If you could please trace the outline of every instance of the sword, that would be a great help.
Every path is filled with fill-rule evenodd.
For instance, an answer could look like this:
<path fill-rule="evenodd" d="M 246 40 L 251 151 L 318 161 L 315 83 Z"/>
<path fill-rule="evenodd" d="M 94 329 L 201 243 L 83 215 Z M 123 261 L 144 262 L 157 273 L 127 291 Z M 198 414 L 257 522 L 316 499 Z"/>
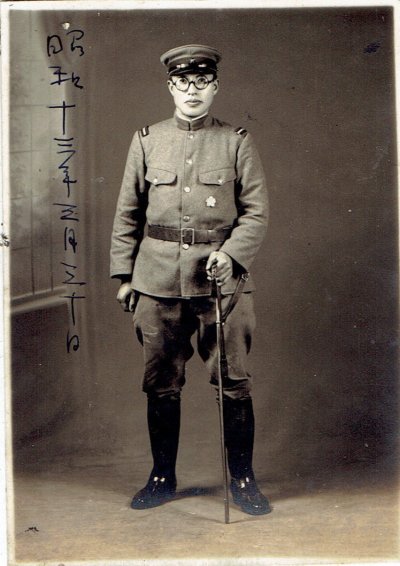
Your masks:
<path fill-rule="evenodd" d="M 212 267 L 212 276 L 216 289 L 216 336 L 218 367 L 218 397 L 221 452 L 224 488 L 225 524 L 229 524 L 229 497 L 228 486 L 227 457 L 225 444 L 224 423 L 223 400 L 223 378 L 227 376 L 227 363 L 225 349 L 225 344 L 222 317 L 221 300 L 221 290 L 216 281 L 216 267 L 214 263 Z"/>

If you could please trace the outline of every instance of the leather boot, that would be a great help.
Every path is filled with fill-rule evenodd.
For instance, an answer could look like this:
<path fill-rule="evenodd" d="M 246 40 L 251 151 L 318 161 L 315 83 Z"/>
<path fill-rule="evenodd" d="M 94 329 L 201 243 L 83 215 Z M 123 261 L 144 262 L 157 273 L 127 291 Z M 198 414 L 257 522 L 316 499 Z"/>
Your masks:
<path fill-rule="evenodd" d="M 176 490 L 176 482 L 175 467 L 179 440 L 180 418 L 180 399 L 179 395 L 160 397 L 148 397 L 148 409 L 147 416 L 150 441 L 154 464 L 148 481 L 145 487 L 135 494 L 130 505 L 134 509 L 146 509 L 158 506 L 174 498 Z"/>
<path fill-rule="evenodd" d="M 239 399 L 224 398 L 224 414 L 225 442 L 227 450 L 229 471 L 231 476 L 231 483 L 230 487 L 234 502 L 246 513 L 253 515 L 259 515 L 271 512 L 268 500 L 259 490 L 253 473 L 252 462 L 254 438 L 254 416 L 251 398 Z"/>

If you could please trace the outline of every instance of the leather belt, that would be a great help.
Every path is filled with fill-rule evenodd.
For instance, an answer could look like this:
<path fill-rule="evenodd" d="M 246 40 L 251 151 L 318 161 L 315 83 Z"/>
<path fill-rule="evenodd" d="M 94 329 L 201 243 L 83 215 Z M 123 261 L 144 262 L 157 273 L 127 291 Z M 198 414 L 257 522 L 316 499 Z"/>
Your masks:
<path fill-rule="evenodd" d="M 155 239 L 177 242 L 184 244 L 189 244 L 217 242 L 221 242 L 225 241 L 232 231 L 232 227 L 229 227 L 221 229 L 212 230 L 202 229 L 186 228 L 178 229 L 152 225 L 148 227 L 148 236 Z"/>

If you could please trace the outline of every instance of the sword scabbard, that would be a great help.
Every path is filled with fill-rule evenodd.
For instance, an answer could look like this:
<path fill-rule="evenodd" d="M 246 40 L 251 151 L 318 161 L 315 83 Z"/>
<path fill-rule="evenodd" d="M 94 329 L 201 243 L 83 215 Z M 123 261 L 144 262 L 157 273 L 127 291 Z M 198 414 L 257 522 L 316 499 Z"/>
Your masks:
<path fill-rule="evenodd" d="M 223 382 L 228 376 L 228 369 L 226 356 L 222 317 L 221 298 L 221 290 L 216 282 L 215 269 L 214 265 L 212 270 L 214 283 L 216 288 L 216 338 L 218 361 L 218 397 L 221 451 L 224 489 L 225 523 L 229 525 L 229 499 L 228 484 L 227 457 L 225 444 L 224 423 L 223 390 Z"/>

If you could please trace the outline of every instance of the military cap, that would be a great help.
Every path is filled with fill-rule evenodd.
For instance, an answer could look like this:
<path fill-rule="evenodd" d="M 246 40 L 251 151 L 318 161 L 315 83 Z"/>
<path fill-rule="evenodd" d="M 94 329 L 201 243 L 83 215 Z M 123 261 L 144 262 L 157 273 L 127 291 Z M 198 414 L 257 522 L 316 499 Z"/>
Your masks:
<path fill-rule="evenodd" d="M 192 72 L 201 73 L 211 73 L 216 74 L 217 70 L 217 64 L 221 59 L 221 54 L 214 48 L 203 45 L 190 44 L 174 48 L 162 54 L 160 60 L 167 68 L 169 76 Z"/>

